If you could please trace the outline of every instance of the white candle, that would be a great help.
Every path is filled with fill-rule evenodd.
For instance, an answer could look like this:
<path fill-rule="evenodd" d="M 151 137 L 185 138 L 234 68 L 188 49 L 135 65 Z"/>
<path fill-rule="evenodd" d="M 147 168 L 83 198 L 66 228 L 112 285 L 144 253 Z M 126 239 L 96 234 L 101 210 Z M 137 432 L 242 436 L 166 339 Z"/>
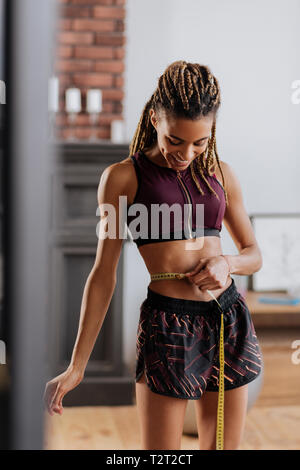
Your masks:
<path fill-rule="evenodd" d="M 113 120 L 111 124 L 111 141 L 115 143 L 122 142 L 124 141 L 124 121 L 120 120 Z"/>
<path fill-rule="evenodd" d="M 57 77 L 53 76 L 49 78 L 48 97 L 48 107 L 49 111 L 57 112 L 59 107 L 59 82 Z"/>
<path fill-rule="evenodd" d="M 76 88 L 70 88 L 66 90 L 66 111 L 69 113 L 76 113 L 81 111 L 81 98 L 80 89 Z"/>
<path fill-rule="evenodd" d="M 89 89 L 87 92 L 87 104 L 86 108 L 88 113 L 98 113 L 102 111 L 102 94 L 100 89 Z"/>

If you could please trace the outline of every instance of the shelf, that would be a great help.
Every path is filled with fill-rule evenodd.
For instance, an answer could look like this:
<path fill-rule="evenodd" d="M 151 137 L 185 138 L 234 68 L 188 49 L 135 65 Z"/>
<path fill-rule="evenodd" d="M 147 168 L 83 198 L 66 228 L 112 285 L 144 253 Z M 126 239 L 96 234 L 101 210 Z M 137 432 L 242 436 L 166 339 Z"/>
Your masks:
<path fill-rule="evenodd" d="M 277 297 L 282 297 L 286 294 L 280 292 L 276 293 L 272 292 L 261 292 L 247 291 L 244 296 L 252 317 L 254 325 L 258 327 L 273 327 L 271 328 L 300 326 L 300 304 L 296 305 L 290 305 L 268 304 L 259 302 L 258 298 L 262 296 L 267 296 L 271 295 Z"/>

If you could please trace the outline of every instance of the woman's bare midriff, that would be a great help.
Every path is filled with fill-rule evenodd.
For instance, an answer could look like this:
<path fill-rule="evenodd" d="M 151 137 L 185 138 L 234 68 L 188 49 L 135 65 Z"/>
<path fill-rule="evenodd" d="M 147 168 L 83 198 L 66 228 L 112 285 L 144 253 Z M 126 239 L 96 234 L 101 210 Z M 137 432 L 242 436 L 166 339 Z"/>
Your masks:
<path fill-rule="evenodd" d="M 207 236 L 191 240 L 177 240 L 153 243 L 140 246 L 139 251 L 143 258 L 150 275 L 165 272 L 178 272 L 183 273 L 191 271 L 201 259 L 221 255 L 222 253 L 220 237 Z M 149 286 L 150 289 L 160 294 L 172 297 L 192 300 L 209 301 L 213 299 L 208 292 L 199 290 L 199 287 L 189 282 L 188 279 L 182 279 L 162 280 L 150 281 Z M 232 281 L 229 273 L 226 282 L 222 288 L 216 289 L 209 289 L 216 298 L 229 287 Z"/>
<path fill-rule="evenodd" d="M 154 274 L 164 272 L 188 272 L 192 270 L 202 258 L 217 256 L 222 254 L 221 241 L 220 237 L 212 236 L 207 236 L 191 240 L 178 240 L 158 242 L 146 244 L 139 247 L 139 251 L 150 274 Z M 184 278 L 180 279 L 150 281 L 149 286 L 151 290 L 166 296 L 191 300 L 210 301 L 212 298 L 207 291 L 202 291 L 196 286 Z M 138 180 L 131 159 L 128 157 L 119 163 L 125 166 L 129 172 L 127 194 L 129 204 L 133 202 L 138 186 Z M 222 288 L 216 289 L 209 289 L 216 298 L 230 286 L 232 280 L 229 274 L 225 284 Z M 146 156 L 151 157 L 151 155 Z"/>

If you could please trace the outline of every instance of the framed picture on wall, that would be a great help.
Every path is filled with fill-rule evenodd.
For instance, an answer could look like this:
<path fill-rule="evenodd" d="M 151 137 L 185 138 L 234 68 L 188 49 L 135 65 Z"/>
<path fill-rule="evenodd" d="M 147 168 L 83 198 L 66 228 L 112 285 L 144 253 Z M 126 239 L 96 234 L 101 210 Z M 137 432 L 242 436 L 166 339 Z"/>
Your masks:
<path fill-rule="evenodd" d="M 300 213 L 282 214 L 253 214 L 249 217 L 253 227 L 254 233 L 263 257 L 263 266 L 259 271 L 249 276 L 249 290 L 258 291 L 270 291 L 285 292 L 292 287 L 300 286 Z"/>

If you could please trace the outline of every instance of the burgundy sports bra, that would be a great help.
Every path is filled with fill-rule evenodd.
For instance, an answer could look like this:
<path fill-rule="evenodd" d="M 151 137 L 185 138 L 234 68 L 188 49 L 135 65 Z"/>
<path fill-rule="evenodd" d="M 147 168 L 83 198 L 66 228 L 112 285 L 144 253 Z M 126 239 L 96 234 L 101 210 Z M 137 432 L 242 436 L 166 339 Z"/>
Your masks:
<path fill-rule="evenodd" d="M 140 150 L 130 157 L 133 162 L 138 182 L 138 188 L 132 204 L 127 206 L 127 225 L 130 236 L 138 247 L 147 244 L 173 240 L 194 238 L 198 236 L 220 236 L 226 206 L 224 189 L 215 176 L 209 176 L 206 172 L 206 177 L 210 185 L 218 195 L 219 199 L 210 191 L 194 164 L 195 173 L 204 194 L 200 193 L 192 177 L 190 165 L 184 170 L 178 171 L 167 167 L 163 167 L 153 162 Z M 163 216 L 161 212 L 163 206 L 166 211 Z M 172 207 L 173 203 L 176 207 L 175 213 Z"/>

